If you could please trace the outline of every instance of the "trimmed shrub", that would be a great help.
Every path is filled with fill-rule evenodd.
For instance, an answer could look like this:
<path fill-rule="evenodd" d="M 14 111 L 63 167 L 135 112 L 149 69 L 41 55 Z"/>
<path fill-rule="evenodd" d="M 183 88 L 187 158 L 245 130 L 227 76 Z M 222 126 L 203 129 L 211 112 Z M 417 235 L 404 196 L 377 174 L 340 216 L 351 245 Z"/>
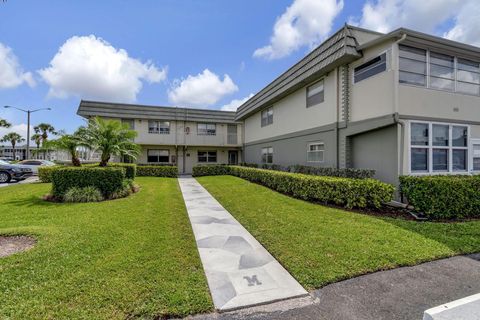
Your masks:
<path fill-rule="evenodd" d="M 109 163 L 108 166 L 111 167 L 120 167 L 125 169 L 125 177 L 128 179 L 135 179 L 136 176 L 137 166 L 136 164 L 126 163 Z"/>
<path fill-rule="evenodd" d="M 51 174 L 52 186 L 52 195 L 57 198 L 61 199 L 69 189 L 75 187 L 82 188 L 90 186 L 96 187 L 102 194 L 105 198 L 109 198 L 111 194 L 122 188 L 125 177 L 125 169 L 121 168 L 105 167 L 66 167 L 53 170 Z"/>
<path fill-rule="evenodd" d="M 84 188 L 74 187 L 70 188 L 65 194 L 63 198 L 64 202 L 68 202 L 73 203 L 78 202 L 82 203 L 91 202 L 96 202 L 103 201 L 104 199 L 101 192 L 94 186 L 83 187 Z"/>
<path fill-rule="evenodd" d="M 178 168 L 175 166 L 157 166 L 159 165 L 151 166 L 146 166 L 142 165 L 137 167 L 137 176 L 144 176 L 165 177 L 172 177 L 174 178 L 178 176 Z"/>
<path fill-rule="evenodd" d="M 51 177 L 52 171 L 61 168 L 65 167 L 64 166 L 56 165 L 58 166 L 40 166 L 38 169 L 38 175 L 40 182 L 44 183 L 48 183 L 52 182 Z"/>
<path fill-rule="evenodd" d="M 324 176 L 340 177 L 349 178 L 363 179 L 372 178 L 375 174 L 375 170 L 367 169 L 345 168 L 329 168 L 315 167 L 299 165 L 293 165 L 295 166 L 290 166 L 288 171 L 296 173 Z"/>
<path fill-rule="evenodd" d="M 418 211 L 423 213 L 428 218 L 437 220 L 440 219 L 459 219 L 480 217 L 480 176 L 463 176 L 465 175 L 447 176 L 400 176 L 400 190 L 402 194 L 413 207 Z"/>
<path fill-rule="evenodd" d="M 200 165 L 198 166 L 194 166 L 192 171 L 192 175 L 195 177 L 203 176 L 222 175 L 229 175 L 231 171 L 230 166 L 224 165 Z"/>
<path fill-rule="evenodd" d="M 135 192 L 139 189 L 138 188 L 132 179 L 124 179 L 123 182 L 122 188 L 118 190 L 113 193 L 112 194 L 109 199 L 115 199 L 122 198 L 126 197 Z"/>
<path fill-rule="evenodd" d="M 218 165 L 214 166 L 197 166 L 193 168 L 193 176 L 216 175 L 233 175 L 249 181 L 263 185 L 279 192 L 284 193 L 303 200 L 314 201 L 339 205 L 348 208 L 380 208 L 382 204 L 391 201 L 395 190 L 394 186 L 371 178 L 361 179 L 357 179 L 337 177 L 327 177 L 308 175 L 247 167 L 237 166 L 225 166 Z"/>

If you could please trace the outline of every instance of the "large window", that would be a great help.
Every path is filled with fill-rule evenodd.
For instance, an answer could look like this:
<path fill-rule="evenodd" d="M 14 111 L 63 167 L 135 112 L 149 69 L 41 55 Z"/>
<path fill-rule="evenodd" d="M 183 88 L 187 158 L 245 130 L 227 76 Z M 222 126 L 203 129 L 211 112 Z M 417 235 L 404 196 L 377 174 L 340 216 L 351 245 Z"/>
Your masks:
<path fill-rule="evenodd" d="M 149 120 L 148 123 L 149 133 L 160 134 L 169 134 L 170 132 L 170 123 L 169 121 Z"/>
<path fill-rule="evenodd" d="M 472 160 L 473 170 L 476 171 L 480 171 L 480 140 L 476 139 L 475 142 L 472 143 L 472 153 L 473 151 Z"/>
<path fill-rule="evenodd" d="M 309 143 L 307 149 L 307 162 L 323 162 L 324 160 L 324 143 L 322 142 L 316 142 L 312 143 Z"/>
<path fill-rule="evenodd" d="M 473 61 L 466 59 L 432 51 L 412 47 L 403 45 L 399 45 L 399 82 L 446 91 L 456 92 L 474 95 L 480 95 L 480 62 Z"/>
<path fill-rule="evenodd" d="M 147 161 L 150 163 L 168 163 L 169 161 L 169 150 L 155 149 L 151 149 L 147 150 Z"/>
<path fill-rule="evenodd" d="M 198 158 L 198 162 L 201 163 L 216 163 L 217 161 L 217 151 L 199 151 L 197 152 Z"/>
<path fill-rule="evenodd" d="M 216 124 L 206 123 L 198 123 L 197 126 L 197 135 L 216 135 Z"/>
<path fill-rule="evenodd" d="M 354 83 L 355 83 L 373 76 L 379 73 L 386 71 L 386 53 L 384 53 L 379 56 L 359 66 L 354 69 Z"/>
<path fill-rule="evenodd" d="M 324 100 L 324 80 L 322 80 L 308 87 L 307 88 L 307 102 L 306 104 L 307 108 L 318 104 L 323 102 Z"/>
<path fill-rule="evenodd" d="M 271 107 L 266 109 L 261 112 L 261 126 L 263 127 L 269 125 L 273 123 L 273 107 Z"/>
<path fill-rule="evenodd" d="M 268 164 L 272 164 L 273 162 L 273 148 L 271 147 L 264 147 L 266 148 L 262 148 L 261 151 L 262 163 Z"/>
<path fill-rule="evenodd" d="M 410 126 L 410 168 L 412 173 L 419 173 L 423 172 L 427 173 L 438 172 L 458 172 L 467 171 L 468 167 L 468 126 L 435 123 L 413 122 Z"/>

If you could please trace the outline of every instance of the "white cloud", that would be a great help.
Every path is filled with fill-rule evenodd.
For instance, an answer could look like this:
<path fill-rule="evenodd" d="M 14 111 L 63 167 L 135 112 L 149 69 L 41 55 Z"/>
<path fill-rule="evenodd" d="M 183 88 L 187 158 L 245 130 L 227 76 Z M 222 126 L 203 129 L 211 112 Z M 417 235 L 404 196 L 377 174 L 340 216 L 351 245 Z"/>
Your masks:
<path fill-rule="evenodd" d="M 111 100 L 126 102 L 133 102 L 142 88 L 144 81 L 151 83 L 157 83 L 166 79 L 167 69 L 163 68 L 159 69 L 150 61 L 144 63 L 129 56 L 126 50 L 115 48 L 103 39 L 91 36 L 73 36 L 65 42 L 50 62 L 50 66 L 38 71 L 46 83 L 50 86 L 49 97 L 65 98 L 73 95 L 88 99 Z"/>
<path fill-rule="evenodd" d="M 382 32 L 388 32 L 400 27 L 404 27 L 428 33 L 439 34 L 450 39 L 478 45 L 480 44 L 480 36 L 478 32 L 480 25 L 480 2 L 476 0 L 427 0 L 423 1 L 413 0 L 377 0 L 375 1 L 368 1 L 364 4 L 361 17 L 353 18 L 351 23 L 360 25 L 362 27 Z"/>
<path fill-rule="evenodd" d="M 180 106 L 201 107 L 207 107 L 216 103 L 224 97 L 237 91 L 238 87 L 226 73 L 223 77 L 223 80 L 216 74 L 207 69 L 202 72 L 194 76 L 190 75 L 185 79 L 181 80 L 175 80 L 172 88 L 168 92 L 169 101 Z"/>
<path fill-rule="evenodd" d="M 18 144 L 16 145 L 22 145 L 26 144 L 27 134 L 27 124 L 23 123 L 20 124 L 14 124 L 9 128 L 0 128 L 0 141 L 7 133 L 11 132 L 15 132 L 21 135 L 25 140 L 26 141 Z M 2 142 L 0 144 L 7 145 L 12 145 L 8 142 Z M 30 133 L 33 134 L 33 126 L 30 126 Z"/>
<path fill-rule="evenodd" d="M 239 106 L 240 106 L 253 96 L 252 92 L 251 94 L 246 97 L 242 99 L 233 99 L 230 103 L 226 104 L 221 107 L 221 110 L 226 111 L 236 111 Z"/>
<path fill-rule="evenodd" d="M 12 49 L 0 43 L 0 89 L 4 89 L 13 88 L 25 83 L 32 87 L 36 84 L 34 80 L 31 72 L 24 72 L 21 67 L 19 62 Z"/>
<path fill-rule="evenodd" d="M 276 59 L 284 57 L 303 46 L 309 46 L 311 49 L 325 39 L 332 29 L 333 20 L 343 10 L 343 0 L 294 0 L 293 4 L 287 8 L 285 12 L 279 17 L 278 17 L 273 29 L 273 34 L 270 39 L 270 44 L 258 49 L 253 53 L 254 57 L 260 57 L 268 59 Z"/>

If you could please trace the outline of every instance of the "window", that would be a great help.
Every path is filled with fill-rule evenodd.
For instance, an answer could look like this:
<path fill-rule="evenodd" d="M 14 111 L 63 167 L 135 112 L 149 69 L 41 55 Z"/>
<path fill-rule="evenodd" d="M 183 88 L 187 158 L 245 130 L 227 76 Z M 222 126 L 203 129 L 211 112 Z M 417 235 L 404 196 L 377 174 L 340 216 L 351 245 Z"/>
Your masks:
<path fill-rule="evenodd" d="M 435 172 L 446 172 L 467 171 L 468 163 L 468 127 L 466 126 L 445 124 L 412 122 L 410 126 L 410 168 L 412 172 L 424 172 L 428 173 Z"/>
<path fill-rule="evenodd" d="M 163 134 L 169 134 L 170 132 L 170 123 L 171 122 L 167 121 L 149 120 L 148 123 L 149 129 L 148 133 Z"/>
<path fill-rule="evenodd" d="M 476 95 L 480 95 L 480 63 L 464 59 L 458 58 L 457 63 L 457 91 L 459 92 Z"/>
<path fill-rule="evenodd" d="M 422 86 L 426 86 L 426 60 L 427 62 L 426 54 L 426 50 L 419 49 L 403 45 L 399 45 L 399 82 Z"/>
<path fill-rule="evenodd" d="M 216 135 L 216 124 L 198 123 L 197 126 L 197 135 Z"/>
<path fill-rule="evenodd" d="M 433 52 L 430 52 L 430 87 L 433 88 L 448 91 L 454 91 L 454 57 Z"/>
<path fill-rule="evenodd" d="M 307 162 L 323 162 L 324 160 L 324 143 L 322 142 L 314 142 L 316 143 L 312 143 L 308 144 L 307 153 Z"/>
<path fill-rule="evenodd" d="M 399 45 L 399 82 L 446 91 L 456 92 L 474 95 L 480 95 L 480 62 L 477 62 L 462 58 L 403 45 Z M 429 62 L 427 71 L 427 61 Z"/>
<path fill-rule="evenodd" d="M 262 148 L 261 151 L 262 163 L 271 164 L 273 163 L 273 148 L 271 147 L 264 147 L 266 148 Z"/>
<path fill-rule="evenodd" d="M 198 151 L 197 154 L 199 163 L 216 163 L 217 161 L 217 152 L 215 151 Z"/>
<path fill-rule="evenodd" d="M 324 100 L 324 80 L 322 80 L 308 87 L 307 88 L 307 102 L 306 104 L 307 108 L 318 104 L 323 102 Z M 273 112 L 272 115 L 273 117 Z"/>
<path fill-rule="evenodd" d="M 129 129 L 134 130 L 135 126 L 134 125 L 134 119 L 121 119 L 121 121 L 122 123 L 127 124 Z"/>
<path fill-rule="evenodd" d="M 479 142 L 473 143 L 472 147 L 473 157 L 473 170 L 476 171 L 480 171 L 480 141 L 476 140 Z"/>
<path fill-rule="evenodd" d="M 355 83 L 373 76 L 379 73 L 386 71 L 386 53 L 383 54 L 359 66 L 354 69 L 354 83 Z"/>
<path fill-rule="evenodd" d="M 150 162 L 155 162 L 168 163 L 169 161 L 169 150 L 154 149 L 150 149 L 148 150 L 147 151 L 147 161 Z"/>
<path fill-rule="evenodd" d="M 263 127 L 269 125 L 273 123 L 273 107 L 271 107 L 266 109 L 261 112 L 261 126 Z"/>

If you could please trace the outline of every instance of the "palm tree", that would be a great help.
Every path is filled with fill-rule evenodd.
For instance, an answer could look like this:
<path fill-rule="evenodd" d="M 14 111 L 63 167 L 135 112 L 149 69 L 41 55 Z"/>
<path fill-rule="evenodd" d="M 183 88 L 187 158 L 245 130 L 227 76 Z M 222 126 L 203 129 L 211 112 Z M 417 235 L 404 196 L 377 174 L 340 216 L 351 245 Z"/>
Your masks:
<path fill-rule="evenodd" d="M 6 120 L 0 118 L 0 128 L 7 128 L 11 127 L 11 124 Z"/>
<path fill-rule="evenodd" d="M 84 142 L 93 150 L 101 151 L 101 159 L 100 166 L 105 167 L 112 156 L 128 156 L 134 159 L 140 154 L 140 147 L 132 141 L 137 136 L 137 132 L 130 129 L 128 124 L 115 120 L 106 120 L 96 117 L 91 119 L 87 127 L 80 130 L 83 130 L 82 134 Z"/>
<path fill-rule="evenodd" d="M 38 160 L 39 149 L 40 151 L 40 146 L 42 142 L 42 136 L 40 134 L 36 133 L 31 136 L 31 141 L 35 141 L 33 142 L 35 143 L 37 148 L 36 152 L 37 158 Z"/>
<path fill-rule="evenodd" d="M 48 140 L 48 134 L 50 133 L 55 135 L 58 133 L 54 130 L 56 129 L 51 125 L 47 123 L 41 123 L 34 127 L 34 129 L 35 133 L 41 135 L 42 147 Z M 47 158 L 45 153 L 47 152 L 43 151 L 44 155 L 44 158 Z"/>
<path fill-rule="evenodd" d="M 72 161 L 73 166 L 82 166 L 78 154 L 78 147 L 85 145 L 80 135 L 80 129 L 72 135 L 68 134 L 64 134 L 59 138 L 55 140 L 48 141 L 45 146 L 53 149 L 66 151 L 70 154 Z"/>
<path fill-rule="evenodd" d="M 4 135 L 0 142 L 10 142 L 12 146 L 13 151 L 13 155 L 14 161 L 16 158 L 16 153 L 15 148 L 16 144 L 22 142 L 26 140 L 20 136 L 22 135 L 14 132 L 7 133 L 9 134 Z"/>

